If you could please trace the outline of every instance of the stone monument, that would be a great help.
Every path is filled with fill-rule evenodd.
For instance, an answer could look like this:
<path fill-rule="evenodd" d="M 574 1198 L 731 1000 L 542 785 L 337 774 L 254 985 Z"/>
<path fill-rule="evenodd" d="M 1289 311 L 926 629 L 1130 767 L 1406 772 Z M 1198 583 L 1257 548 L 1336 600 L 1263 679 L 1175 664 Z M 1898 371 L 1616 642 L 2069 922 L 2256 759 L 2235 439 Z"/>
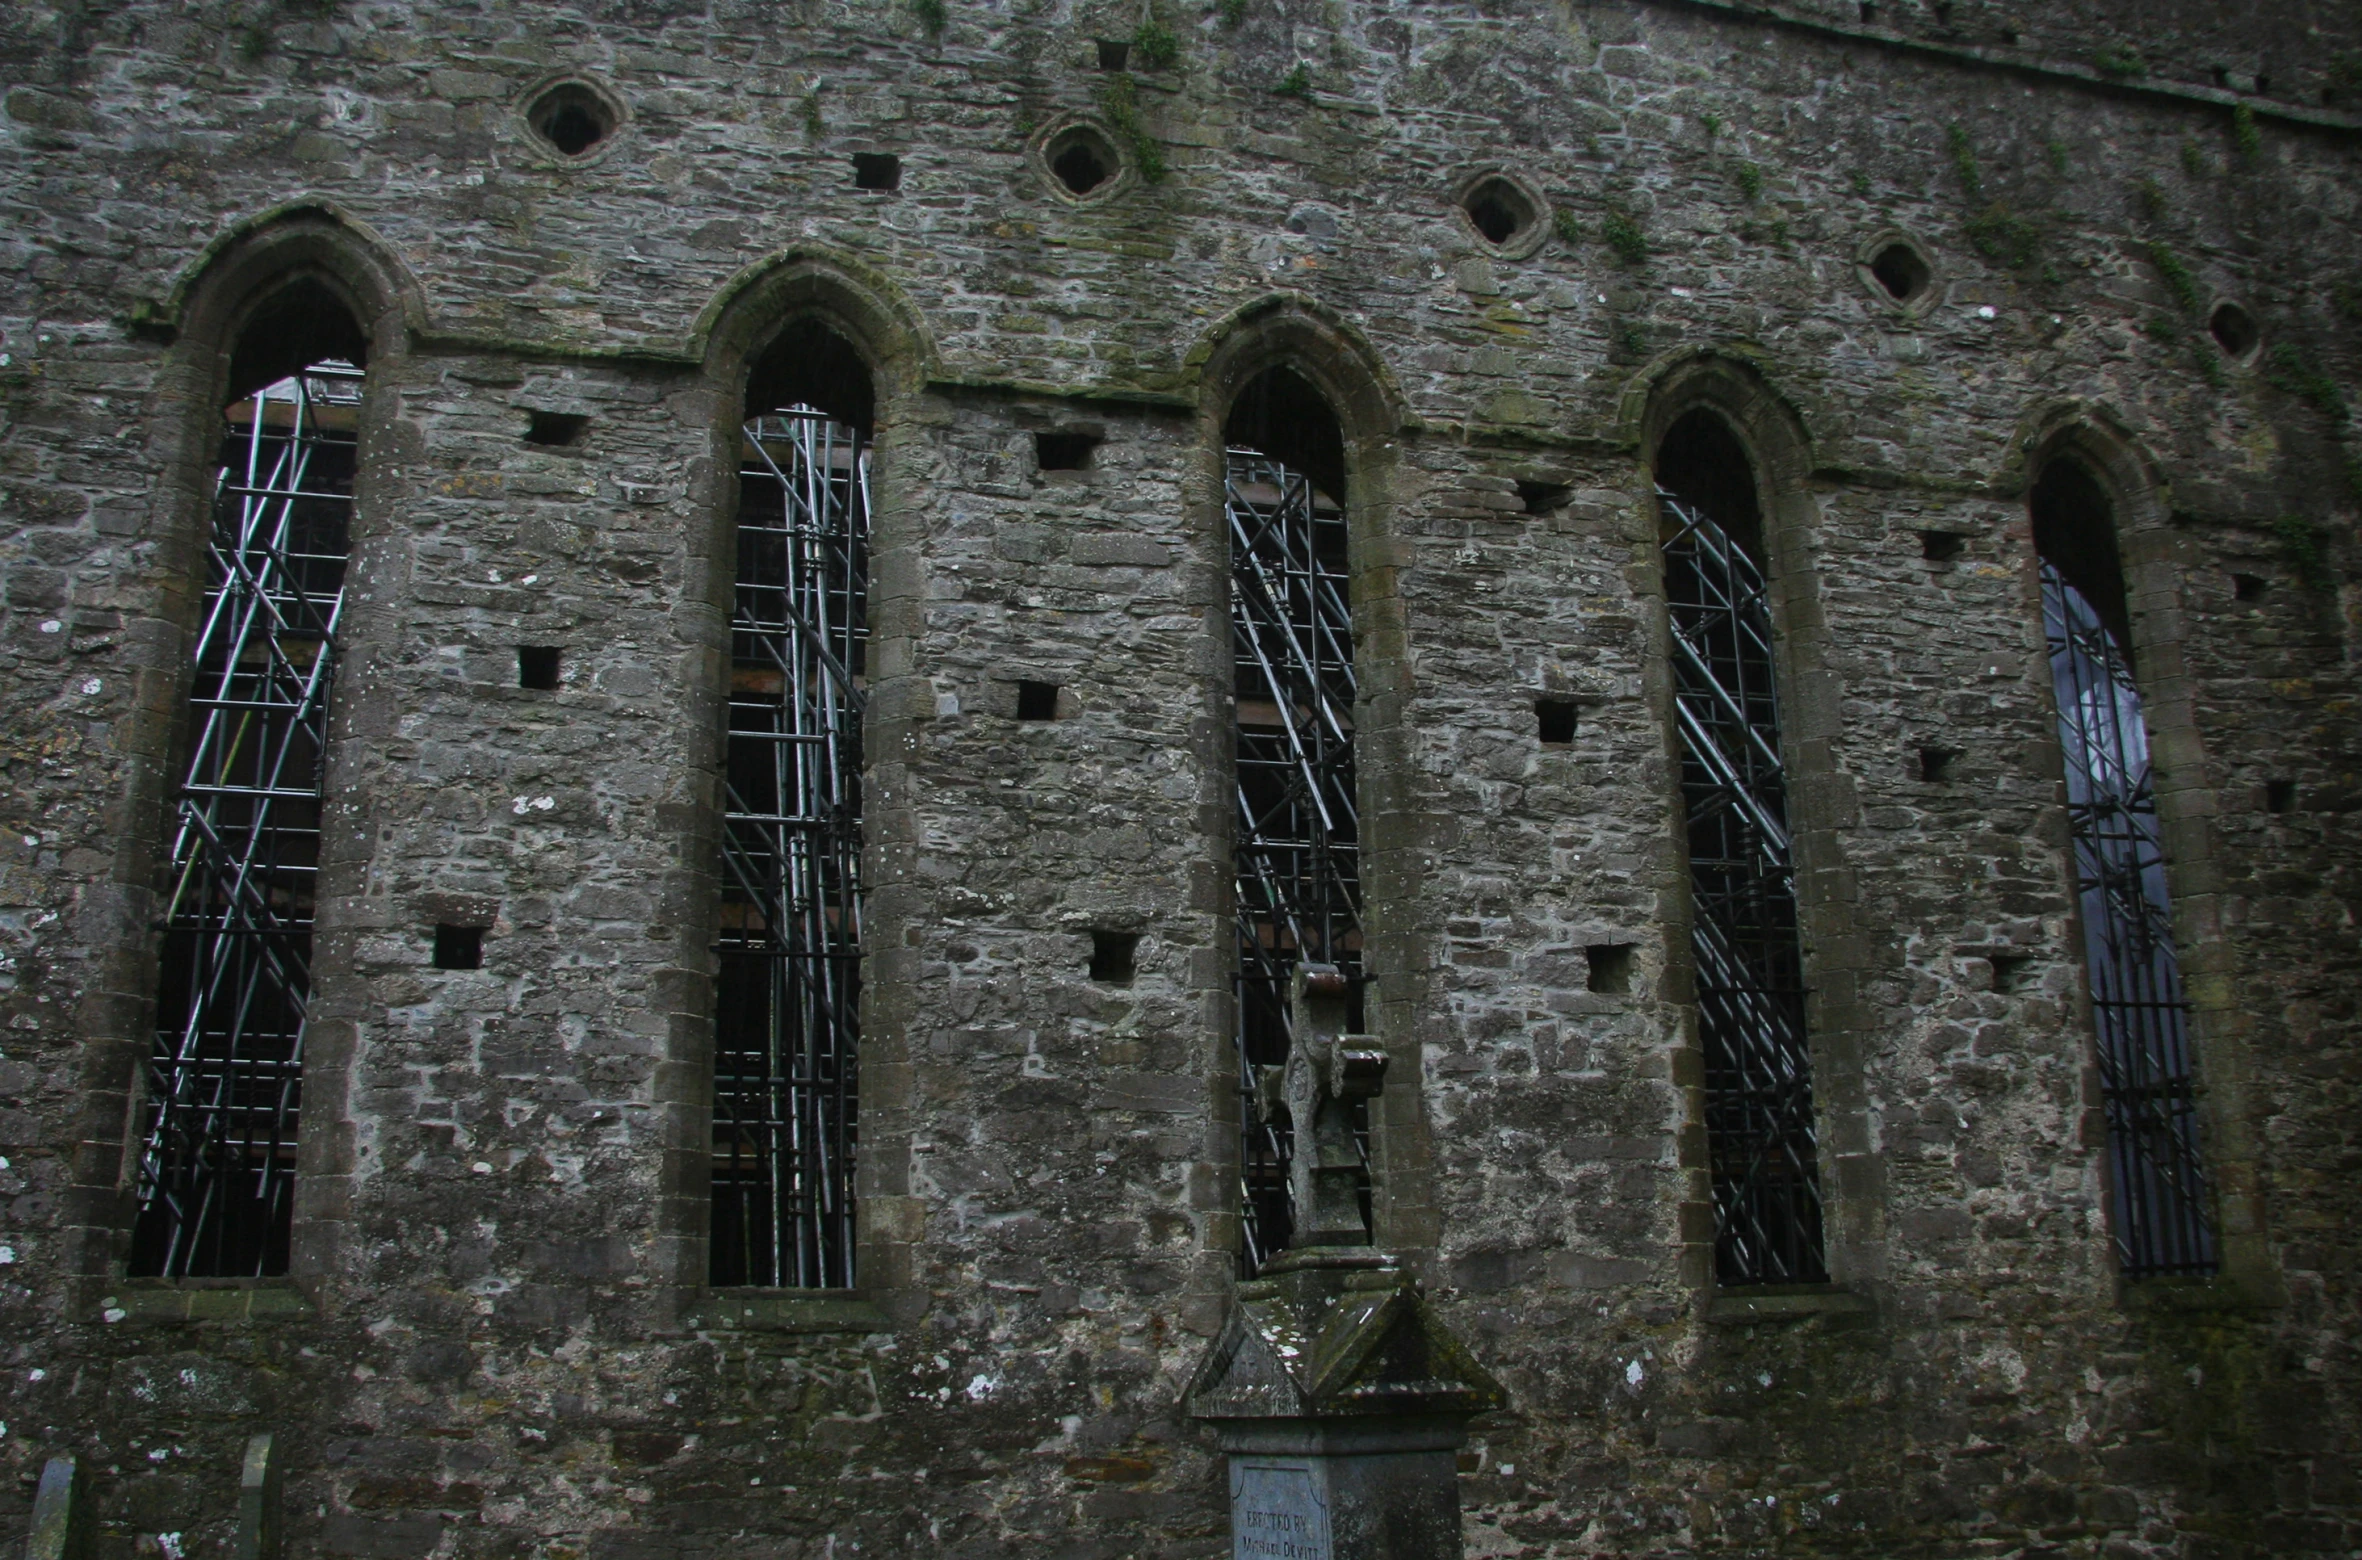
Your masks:
<path fill-rule="evenodd" d="M 1188 1412 L 1215 1426 L 1226 1457 L 1235 1560 L 1455 1560 L 1462 1554 L 1456 1462 L 1470 1416 L 1505 1404 L 1505 1393 L 1436 1315 L 1411 1276 L 1374 1245 L 1361 1208 L 1351 1106 L 1382 1089 L 1386 1056 L 1367 1037 L 1345 1034 L 1346 980 L 1334 966 L 1305 965 L 1293 977 L 1291 1049 L 1285 1067 L 1265 1070 L 1262 1109 L 1286 1112 L 1298 1137 L 1290 1184 L 1296 1244 L 1239 1287 L 1235 1304 L 1187 1392 Z"/>

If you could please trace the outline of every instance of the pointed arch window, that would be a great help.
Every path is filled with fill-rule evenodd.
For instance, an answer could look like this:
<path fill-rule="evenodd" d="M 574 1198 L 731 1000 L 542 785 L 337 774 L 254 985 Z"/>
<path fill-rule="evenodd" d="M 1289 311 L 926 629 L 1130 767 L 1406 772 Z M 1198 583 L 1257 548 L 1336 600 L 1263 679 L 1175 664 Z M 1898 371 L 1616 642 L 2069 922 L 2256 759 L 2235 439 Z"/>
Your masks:
<path fill-rule="evenodd" d="M 1772 608 L 1759 554 L 1760 515 L 1746 453 L 1724 424 L 1701 411 L 1676 422 L 1659 449 L 1658 478 L 1684 821 L 1690 877 L 1693 974 L 1704 1076 L 1704 1113 L 1714 1212 L 1716 1280 L 1726 1286 L 1826 1282 L 1817 1134 Z"/>
<path fill-rule="evenodd" d="M 726 761 L 712 1143 L 710 1280 L 717 1285 L 843 1289 L 855 1284 L 860 1023 L 863 964 L 862 793 L 870 529 L 867 371 L 840 337 L 811 325 L 791 328 L 754 372 L 742 434 Z"/>
<path fill-rule="evenodd" d="M 169 864 L 154 1037 L 145 1077 L 130 1270 L 135 1276 L 272 1277 L 289 1269 L 330 709 L 343 642 L 363 376 L 361 331 L 318 284 L 296 284 L 263 309 L 233 354 L 232 383 L 244 386 L 225 411 L 205 552 L 205 583 L 195 640 L 186 744 L 169 820 Z"/>
<path fill-rule="evenodd" d="M 2096 480 L 2071 459 L 2053 461 L 2035 487 L 2032 504 L 2046 643 L 2066 785 L 2068 820 L 2106 1127 L 2113 1238 L 2119 1267 L 2129 1277 L 2209 1274 L 2218 1267 L 2200 1135 L 2191 1011 L 2176 950 L 2148 734 L 2132 655 L 2129 612 L 2109 499 Z"/>
<path fill-rule="evenodd" d="M 1316 389 L 1288 369 L 1273 369 L 1248 382 L 1227 430 L 1225 505 L 1230 555 L 1236 811 L 1234 854 L 1237 967 L 1235 1048 L 1241 1119 L 1242 1271 L 1250 1275 L 1295 1239 L 1288 1176 L 1296 1138 L 1276 1087 L 1290 1047 L 1289 983 L 1295 968 L 1307 962 L 1335 965 L 1347 977 L 1347 1028 L 1363 1030 L 1363 923 L 1354 721 L 1357 690 L 1343 489 L 1343 433 Z M 1367 1107 L 1357 1101 L 1356 1146 L 1363 1163 L 1363 1220 L 1368 1224 Z"/>

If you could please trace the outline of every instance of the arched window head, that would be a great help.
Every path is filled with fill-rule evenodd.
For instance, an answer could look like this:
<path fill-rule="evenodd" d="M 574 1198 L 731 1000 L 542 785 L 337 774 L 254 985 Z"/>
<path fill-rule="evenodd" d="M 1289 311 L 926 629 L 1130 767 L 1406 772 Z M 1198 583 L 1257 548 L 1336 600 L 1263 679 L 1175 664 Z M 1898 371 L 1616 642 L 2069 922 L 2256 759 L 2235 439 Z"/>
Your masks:
<path fill-rule="evenodd" d="M 339 361 L 360 369 L 367 366 L 368 338 L 344 298 L 323 279 L 305 275 L 269 292 L 251 313 L 232 350 L 228 399 L 233 402 L 322 361 Z"/>
<path fill-rule="evenodd" d="M 1659 488 L 1707 513 L 1762 569 L 1764 558 L 1761 509 L 1748 451 L 1728 422 L 1717 414 L 1702 408 L 1688 412 L 1674 422 L 1659 445 L 1655 476 Z"/>
<path fill-rule="evenodd" d="M 1345 497 L 1345 458 L 1342 428 L 1326 398 L 1310 380 L 1291 369 L 1275 366 L 1250 379 L 1233 403 L 1224 436 L 1229 446 L 1253 449 L 1306 476 L 1319 491 L 1340 503 Z"/>
<path fill-rule="evenodd" d="M 789 324 L 757 361 L 749 377 L 745 413 L 748 418 L 791 406 L 807 406 L 856 431 L 866 443 L 875 425 L 875 382 L 866 360 L 846 338 L 819 319 L 805 318 Z"/>
<path fill-rule="evenodd" d="M 2047 462 L 2031 493 L 2030 508 L 2036 553 L 2076 589 L 2093 608 L 2129 664 L 2132 656 L 2128 605 L 2111 498 L 2096 476 L 2080 461 L 2070 456 Z"/>

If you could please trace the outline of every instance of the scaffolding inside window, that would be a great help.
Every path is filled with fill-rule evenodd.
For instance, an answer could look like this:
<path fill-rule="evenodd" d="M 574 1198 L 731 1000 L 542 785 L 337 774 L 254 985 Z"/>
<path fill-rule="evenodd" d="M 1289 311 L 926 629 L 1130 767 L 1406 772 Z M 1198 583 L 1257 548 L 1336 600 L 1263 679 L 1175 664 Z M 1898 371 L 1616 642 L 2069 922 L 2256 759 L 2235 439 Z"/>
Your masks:
<path fill-rule="evenodd" d="M 1288 1182 L 1293 1130 L 1277 1100 L 1277 1075 L 1289 1055 L 1289 975 L 1304 961 L 1337 965 L 1350 984 L 1349 1028 L 1361 1030 L 1362 943 L 1353 723 L 1356 691 L 1344 514 L 1305 475 L 1250 448 L 1228 450 L 1226 504 L 1231 550 L 1237 812 L 1235 860 L 1238 962 L 1235 1040 L 1241 1120 L 1242 1271 L 1249 1275 L 1292 1241 Z M 1366 1221 L 1366 1119 L 1357 1127 L 1365 1164 Z"/>
<path fill-rule="evenodd" d="M 855 1284 L 854 1196 L 861 968 L 861 793 L 869 525 L 868 456 L 855 429 L 802 405 L 747 421 L 743 434 L 727 758 L 713 1121 L 711 1280 L 714 1284 L 839 1289 Z"/>
<path fill-rule="evenodd" d="M 2044 620 L 2065 767 L 2070 827 L 2101 1078 L 2118 1262 L 2128 1276 L 2203 1275 L 2217 1268 L 2200 1150 L 2190 1012 L 2179 972 L 2141 698 L 2127 658 L 2092 603 L 2047 559 L 2040 565 Z"/>
<path fill-rule="evenodd" d="M 154 1043 L 147 1074 L 130 1272 L 147 1277 L 257 1277 L 287 1272 L 319 854 L 324 750 L 348 567 L 362 371 L 333 359 L 271 384 L 228 408 L 206 553 L 206 584 L 194 655 L 189 754 L 176 800 Z"/>
<path fill-rule="evenodd" d="M 1719 1283 L 1732 1286 L 1826 1281 L 1816 1133 L 1771 623 L 1763 574 L 1753 558 L 1697 504 L 1660 492 L 1666 535 L 1664 549 L 1692 894 L 1692 936 Z"/>

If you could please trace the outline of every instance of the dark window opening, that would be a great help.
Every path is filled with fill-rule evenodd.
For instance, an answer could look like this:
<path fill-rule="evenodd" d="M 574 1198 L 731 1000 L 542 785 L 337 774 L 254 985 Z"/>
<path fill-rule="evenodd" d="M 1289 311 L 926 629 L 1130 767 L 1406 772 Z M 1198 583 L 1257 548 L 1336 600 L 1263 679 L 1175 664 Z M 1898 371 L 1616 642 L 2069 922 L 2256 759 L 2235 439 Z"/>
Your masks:
<path fill-rule="evenodd" d="M 543 140 L 565 156 L 574 157 L 584 155 L 609 136 L 615 128 L 616 116 L 612 107 L 595 92 L 580 83 L 562 83 L 541 94 L 527 110 L 528 123 Z"/>
<path fill-rule="evenodd" d="M 2070 458 L 2051 460 L 2030 495 L 2059 742 L 2064 761 L 2069 831 L 2106 1132 L 2111 1232 L 2119 1265 L 2128 1277 L 2211 1274 L 2216 1268 L 2207 1173 L 2202 1152 L 2191 1010 L 2179 968 L 2148 735 L 2133 661 L 2112 504 L 2092 473 Z"/>
<path fill-rule="evenodd" d="M 1635 946 L 1627 944 L 1606 944 L 1587 946 L 1587 990 L 1600 994 L 1629 994 L 1632 990 L 1635 961 Z"/>
<path fill-rule="evenodd" d="M 1126 68 L 1131 45 L 1128 40 L 1097 40 L 1096 45 L 1097 62 L 1100 69 L 1120 72 Z"/>
<path fill-rule="evenodd" d="M 2218 66 L 2212 68 L 2212 77 L 2214 85 L 2219 89 L 2229 90 L 2231 86 L 2230 73 L 2226 67 Z"/>
<path fill-rule="evenodd" d="M 1679 713 L 1681 793 L 1691 890 L 1691 933 L 1718 1281 L 1733 1286 L 1826 1281 L 1817 1130 L 1777 682 L 1774 623 L 1760 556 L 1761 514 L 1746 449 L 1720 417 L 1700 409 L 1675 422 L 1657 451 L 1666 594 Z"/>
<path fill-rule="evenodd" d="M 1965 538 L 1958 533 L 1938 530 L 1924 530 L 1919 533 L 1923 559 L 1929 562 L 1943 563 L 1955 561 L 1965 549 Z"/>
<path fill-rule="evenodd" d="M 232 403 L 241 402 L 263 387 L 272 386 L 315 365 L 334 362 L 359 370 L 367 365 L 368 340 L 341 298 L 324 282 L 307 276 L 273 292 L 259 307 L 232 351 L 229 398 Z"/>
<path fill-rule="evenodd" d="M 1935 746 L 1924 746 L 1918 749 L 1918 769 L 1920 781 L 1928 783 L 1949 783 L 1953 777 L 1954 766 L 1962 754 L 1961 750 Z"/>
<path fill-rule="evenodd" d="M 1347 1230 L 1312 1231 L 1312 1212 L 1292 1206 L 1290 1163 L 1314 1123 L 1294 1123 L 1266 1086 L 1289 1060 L 1292 975 L 1306 962 L 1334 966 L 1347 980 L 1346 1025 L 1360 1030 L 1364 982 L 1354 725 L 1357 683 L 1343 512 L 1344 438 L 1329 404 L 1307 380 L 1283 368 L 1260 373 L 1242 389 L 1225 424 L 1233 692 L 1236 698 L 1234 887 L 1236 966 L 1234 1055 L 1239 1101 L 1242 1276 L 1250 1276 L 1299 1237 L 1351 1240 Z M 1324 1177 L 1344 1168 L 1330 1153 L 1340 1148 L 1352 1160 L 1363 1239 L 1369 1229 L 1368 1118 L 1359 1101 L 1349 1110 L 1350 1131 L 1323 1140 Z"/>
<path fill-rule="evenodd" d="M 521 646 L 517 649 L 519 686 L 526 689 L 549 691 L 559 688 L 561 680 L 561 649 L 554 646 Z"/>
<path fill-rule="evenodd" d="M 1057 684 L 1043 681 L 1021 680 L 1017 683 L 1016 718 L 1020 721 L 1051 721 L 1057 718 L 1058 695 L 1059 691 Z"/>
<path fill-rule="evenodd" d="M 1554 514 L 1565 507 L 1572 493 L 1572 485 L 1519 479 L 1516 488 L 1526 514 L 1539 517 Z"/>
<path fill-rule="evenodd" d="M 1044 432 L 1034 435 L 1037 468 L 1043 471 L 1090 470 L 1094 452 L 1103 439 L 1097 434 L 1074 432 Z"/>
<path fill-rule="evenodd" d="M 1226 438 L 1232 446 L 1252 449 L 1308 477 L 1312 492 L 1306 497 L 1316 517 L 1323 512 L 1334 514 L 1347 489 L 1343 433 L 1320 390 L 1300 374 L 1285 368 L 1274 368 L 1254 377 L 1233 403 L 1226 426 Z"/>
<path fill-rule="evenodd" d="M 1877 250 L 1868 264 L 1874 278 L 1889 296 L 1899 302 L 1910 302 L 1924 294 L 1932 281 L 1932 269 L 1926 259 L 1912 245 L 1893 241 Z"/>
<path fill-rule="evenodd" d="M 203 604 L 192 650 L 187 746 L 164 825 L 170 871 L 143 1101 L 129 1270 L 133 1277 L 252 1278 L 286 1273 L 290 1253 L 326 762 L 347 580 L 366 338 L 326 285 L 306 279 L 272 293 L 232 349 L 232 399 L 221 414 L 213 509 L 204 539 Z"/>
<path fill-rule="evenodd" d="M 852 157 L 856 189 L 875 191 L 893 191 L 898 189 L 901 177 L 901 164 L 898 155 L 878 153 L 857 153 Z"/>
<path fill-rule="evenodd" d="M 784 330 L 751 374 L 741 430 L 720 860 L 711 1135 L 709 1281 L 716 1285 L 841 1289 L 857 1283 L 856 1253 L 864 891 L 862 869 L 870 489 L 866 432 L 874 404 L 873 384 L 856 350 L 818 320 L 801 319 Z"/>
<path fill-rule="evenodd" d="M 2214 309 L 2209 320 L 2210 334 L 2224 353 L 2235 359 L 2243 359 L 2254 350 L 2260 339 L 2260 329 L 2250 313 L 2235 303 L 2223 302 Z"/>
<path fill-rule="evenodd" d="M 530 409 L 524 440 L 528 443 L 541 446 L 562 447 L 573 445 L 580 438 L 589 420 L 587 415 Z"/>
<path fill-rule="evenodd" d="M 2051 461 L 2036 482 L 2030 503 L 2036 552 L 2095 611 L 2113 646 L 2129 668 L 2132 663 L 2129 607 L 2115 531 L 2112 503 L 2094 476 L 2078 461 L 2063 458 Z"/>
<path fill-rule="evenodd" d="M 2266 786 L 2266 805 L 2269 812 L 2276 814 L 2285 814 L 2294 810 L 2297 793 L 2296 782 L 2289 780 L 2270 780 Z"/>
<path fill-rule="evenodd" d="M 1858 9 L 1861 22 L 1867 24 L 1876 23 L 1878 12 L 1878 8 L 1874 0 L 1860 0 Z"/>
<path fill-rule="evenodd" d="M 1470 190 L 1463 201 L 1463 208 L 1473 226 L 1488 242 L 1497 246 L 1508 244 L 1525 232 L 1536 220 L 1536 211 L 1532 202 L 1516 185 L 1505 179 L 1496 177 L 1483 180 Z"/>
<path fill-rule="evenodd" d="M 1090 934 L 1093 943 L 1088 975 L 1093 981 L 1121 985 L 1130 985 L 1136 974 L 1136 951 L 1141 939 L 1140 933 L 1093 929 Z"/>
<path fill-rule="evenodd" d="M 2004 994 L 2018 991 L 2032 962 L 2031 955 L 1994 954 L 1987 956 L 1991 971 L 1991 986 L 1995 992 Z"/>
<path fill-rule="evenodd" d="M 818 319 L 806 318 L 789 323 L 781 332 L 750 374 L 746 397 L 747 415 L 752 418 L 801 406 L 816 410 L 860 435 L 860 447 L 865 450 L 873 424 L 875 402 L 873 380 L 867 362 L 847 340 Z M 831 446 L 831 459 L 850 459 L 853 446 L 840 443 Z"/>
<path fill-rule="evenodd" d="M 2254 92 L 2259 95 L 2269 95 L 2271 88 L 2271 77 L 2264 73 L 2259 73 L 2255 78 Z"/>
<path fill-rule="evenodd" d="M 2246 573 L 2233 573 L 2232 580 L 2235 600 L 2250 602 L 2263 598 L 2268 588 L 2268 581 L 2263 577 Z"/>
<path fill-rule="evenodd" d="M 1572 699 L 1540 698 L 1535 701 L 1539 740 L 1545 744 L 1567 744 L 1575 741 L 1578 719 L 1578 706 Z"/>
<path fill-rule="evenodd" d="M 432 960 L 433 968 L 447 970 L 474 970 L 482 968 L 484 927 L 440 924 L 434 930 Z"/>
<path fill-rule="evenodd" d="M 1062 133 L 1045 150 L 1045 161 L 1064 189 L 1077 196 L 1087 195 L 1099 189 L 1114 177 L 1121 164 L 1112 146 L 1089 127 L 1076 126 Z"/>

